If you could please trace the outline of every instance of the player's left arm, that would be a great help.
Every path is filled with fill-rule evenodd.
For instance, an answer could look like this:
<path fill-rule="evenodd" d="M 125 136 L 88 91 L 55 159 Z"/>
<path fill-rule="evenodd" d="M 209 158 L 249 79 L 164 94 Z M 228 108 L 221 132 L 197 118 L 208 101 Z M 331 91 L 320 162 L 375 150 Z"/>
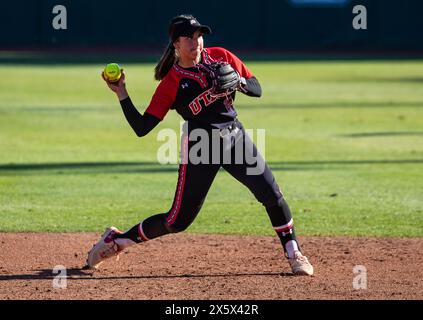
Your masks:
<path fill-rule="evenodd" d="M 239 91 L 249 96 L 255 97 L 259 97 L 262 95 L 262 91 L 261 86 L 258 80 L 247 67 L 236 55 L 229 51 L 225 49 L 226 57 L 226 61 L 238 72 L 241 77 L 241 85 Z"/>
<path fill-rule="evenodd" d="M 241 77 L 241 85 L 239 91 L 249 96 L 256 97 L 261 97 L 262 93 L 261 85 L 260 84 L 258 80 L 255 76 L 252 77 L 248 79 L 245 79 L 245 83 Z"/>

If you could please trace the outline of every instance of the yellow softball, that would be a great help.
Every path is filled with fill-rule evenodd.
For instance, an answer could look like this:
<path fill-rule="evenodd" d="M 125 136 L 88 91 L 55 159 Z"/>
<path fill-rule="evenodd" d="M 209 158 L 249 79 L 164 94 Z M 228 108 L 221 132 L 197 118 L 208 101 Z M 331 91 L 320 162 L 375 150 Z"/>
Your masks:
<path fill-rule="evenodd" d="M 119 65 L 116 63 L 111 63 L 107 64 L 104 70 L 104 75 L 106 79 L 110 82 L 118 82 L 120 79 L 122 75 L 121 69 Z"/>

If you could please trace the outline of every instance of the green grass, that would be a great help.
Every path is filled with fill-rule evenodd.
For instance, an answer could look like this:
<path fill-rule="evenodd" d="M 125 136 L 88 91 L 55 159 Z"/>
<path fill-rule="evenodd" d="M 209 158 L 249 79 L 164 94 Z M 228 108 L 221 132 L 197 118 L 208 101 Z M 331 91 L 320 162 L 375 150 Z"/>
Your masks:
<path fill-rule="evenodd" d="M 247 64 L 261 81 L 264 93 L 261 100 L 237 95 L 236 105 L 239 116 L 246 128 L 266 128 L 266 157 L 292 209 L 298 235 L 409 236 L 423 237 L 423 61 L 356 62 L 264 62 Z M 156 152 L 161 143 L 155 138 L 160 129 L 179 127 L 179 119 L 175 112 L 170 112 L 164 122 L 145 138 L 137 139 L 124 118 L 116 99 L 100 79 L 101 65 L 0 65 L 0 221 L 0 231 L 101 231 L 105 226 L 112 225 L 125 229 L 152 214 L 167 211 L 172 202 L 177 176 L 177 165 L 157 165 Z M 198 217 L 187 232 L 274 235 L 265 211 L 248 191 L 223 170 L 218 176 Z M 153 81 L 153 64 L 126 64 L 127 82 L 132 98 L 142 112 L 147 105 L 157 83 Z"/>

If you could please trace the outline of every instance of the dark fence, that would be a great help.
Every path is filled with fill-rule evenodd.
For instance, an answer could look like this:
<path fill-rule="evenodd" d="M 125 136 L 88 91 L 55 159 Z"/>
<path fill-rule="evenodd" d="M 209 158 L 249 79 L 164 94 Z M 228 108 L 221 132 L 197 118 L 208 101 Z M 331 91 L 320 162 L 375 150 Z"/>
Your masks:
<path fill-rule="evenodd" d="M 168 20 L 179 13 L 193 13 L 201 23 L 210 25 L 214 33 L 206 38 L 207 46 L 218 45 L 248 50 L 377 50 L 423 50 L 423 1 L 417 0 L 255 0 L 197 1 L 189 2 L 180 0 L 174 1 L 90 0 L 17 0 L 13 1 L 2 1 L 2 19 L 0 19 L 0 49 L 13 48 L 102 48 L 159 50 L 166 44 Z M 54 5 L 64 5 L 67 10 L 67 30 L 55 30 L 52 25 L 52 21 L 55 16 L 52 12 Z M 367 10 L 367 30 L 354 30 L 352 23 L 354 16 L 353 7 L 357 5 L 364 5 Z"/>

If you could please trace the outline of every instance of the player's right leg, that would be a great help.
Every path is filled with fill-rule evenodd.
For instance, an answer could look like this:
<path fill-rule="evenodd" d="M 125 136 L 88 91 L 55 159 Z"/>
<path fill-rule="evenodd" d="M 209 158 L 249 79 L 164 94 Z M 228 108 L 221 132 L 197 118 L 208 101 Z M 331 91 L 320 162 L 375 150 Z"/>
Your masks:
<path fill-rule="evenodd" d="M 178 181 L 172 206 L 170 210 L 166 213 L 159 214 L 149 217 L 123 234 L 117 236 L 117 242 L 120 246 L 121 239 L 129 239 L 136 243 L 147 241 L 170 233 L 174 233 L 184 231 L 194 220 L 201 208 L 214 179 L 220 168 L 220 164 L 213 164 L 210 160 L 205 163 L 197 163 L 190 152 L 191 148 L 196 145 L 197 141 L 190 141 L 189 135 L 195 127 L 191 124 L 186 123 L 184 126 L 184 131 L 181 142 L 181 162 L 179 169 Z M 126 242 L 121 245 L 126 247 Z"/>
<path fill-rule="evenodd" d="M 106 229 L 100 239 L 92 248 L 88 253 L 87 262 L 87 266 L 91 268 L 96 268 L 107 259 L 115 256 L 118 258 L 119 254 L 122 250 L 115 241 L 116 235 L 121 234 L 121 231 L 114 227 L 111 227 Z"/>
<path fill-rule="evenodd" d="M 117 234 L 115 240 L 121 249 L 131 245 L 143 242 L 171 233 L 183 232 L 193 222 L 200 210 L 204 202 L 211 185 L 219 169 L 219 165 L 196 165 L 188 164 L 186 165 L 181 165 L 179 171 L 179 177 L 173 202 L 171 209 L 166 213 L 154 215 L 142 221 L 126 232 L 122 234 Z"/>
<path fill-rule="evenodd" d="M 220 164 L 193 164 L 188 157 L 190 147 L 196 143 L 188 143 L 188 139 L 183 139 L 181 154 L 183 160 L 179 167 L 178 181 L 173 203 L 171 208 L 167 213 L 157 214 L 147 218 L 124 233 L 119 231 L 115 228 L 106 230 L 102 237 L 89 253 L 87 261 L 88 266 L 94 268 L 106 259 L 110 257 L 118 255 L 121 251 L 129 246 L 150 240 L 170 233 L 174 233 L 184 231 L 194 220 L 201 208 L 212 183 L 220 167 Z"/>

